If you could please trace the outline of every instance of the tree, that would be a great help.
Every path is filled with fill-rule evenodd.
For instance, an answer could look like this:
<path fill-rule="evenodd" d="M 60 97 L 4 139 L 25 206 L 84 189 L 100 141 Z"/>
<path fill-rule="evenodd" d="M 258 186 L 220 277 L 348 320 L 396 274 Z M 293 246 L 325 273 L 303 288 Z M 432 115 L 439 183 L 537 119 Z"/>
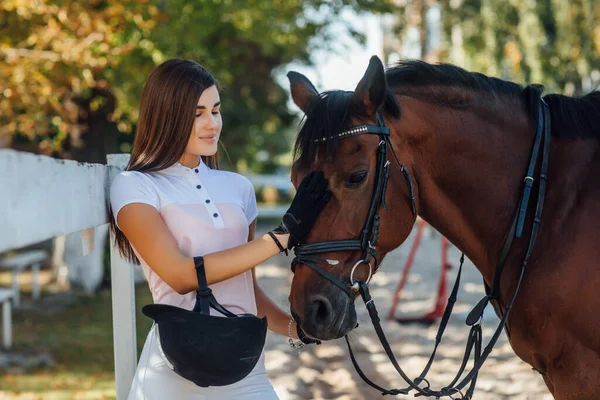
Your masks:
<path fill-rule="evenodd" d="M 452 32 L 460 31 L 465 54 L 464 66 L 487 74 L 525 83 L 542 83 L 551 91 L 579 94 L 593 89 L 600 81 L 599 63 L 600 59 L 600 31 L 596 22 L 600 17 L 600 3 L 594 0 L 574 0 L 570 1 L 548 0 L 507 1 L 502 0 L 440 0 L 446 35 L 450 40 L 449 47 L 456 46 L 452 41 Z M 460 61 L 450 57 L 451 62 Z"/>
<path fill-rule="evenodd" d="M 0 5 L 0 79 L 3 83 L 0 99 L 0 136 L 18 136 L 17 140 L 29 140 L 37 143 L 42 153 L 50 154 L 60 149 L 68 138 L 72 145 L 77 146 L 85 129 L 81 122 L 89 111 L 93 112 L 102 106 L 102 101 L 95 100 L 94 91 L 106 89 L 110 84 L 103 76 L 102 71 L 117 67 L 122 56 L 136 46 L 136 38 L 132 34 L 133 30 L 148 30 L 156 23 L 150 18 L 153 8 L 147 8 L 134 1 L 93 1 L 83 2 L 69 1 L 52 3 L 48 1 L 26 2 L 15 0 L 5 0 Z M 90 102 L 87 108 L 81 107 L 84 101 Z"/>
<path fill-rule="evenodd" d="M 295 119 L 286 107 L 287 93 L 273 80 L 273 71 L 293 60 L 310 62 L 310 49 L 317 47 L 326 47 L 337 38 L 328 36 L 327 28 L 346 6 L 359 11 L 383 12 L 390 9 L 388 1 L 374 2 L 364 0 L 342 1 L 313 0 L 309 1 L 293 0 L 278 2 L 270 0 L 251 0 L 244 2 L 208 0 L 65 0 L 26 2 L 18 0 L 6 0 L 0 4 L 0 79 L 6 83 L 0 94 L 0 136 L 12 137 L 14 145 L 24 142 L 37 144 L 42 153 L 102 163 L 106 152 L 128 151 L 135 128 L 141 87 L 149 72 L 159 63 L 169 58 L 178 57 L 198 60 L 217 76 L 221 83 L 225 124 L 223 138 L 233 165 L 247 164 L 256 169 L 270 167 L 257 161 L 255 155 L 261 149 L 272 157 L 289 149 L 291 139 L 283 133 Z"/>

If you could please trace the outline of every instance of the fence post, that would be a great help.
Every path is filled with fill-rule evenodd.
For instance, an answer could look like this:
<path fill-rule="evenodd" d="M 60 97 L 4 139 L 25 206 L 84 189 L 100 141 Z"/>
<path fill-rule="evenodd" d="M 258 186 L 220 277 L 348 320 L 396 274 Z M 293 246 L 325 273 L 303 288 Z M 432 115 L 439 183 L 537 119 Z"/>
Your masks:
<path fill-rule="evenodd" d="M 114 236 L 111 231 L 110 237 L 111 243 L 111 278 L 113 325 L 113 334 L 116 390 L 116 400 L 126 400 L 135 372 L 137 361 L 135 292 L 134 281 L 134 270 L 132 265 L 121 257 L 117 249 L 114 245 Z M 121 155 L 107 155 L 108 177 L 107 181 L 109 185 L 117 174 L 124 169 L 129 156 L 128 154 Z"/>

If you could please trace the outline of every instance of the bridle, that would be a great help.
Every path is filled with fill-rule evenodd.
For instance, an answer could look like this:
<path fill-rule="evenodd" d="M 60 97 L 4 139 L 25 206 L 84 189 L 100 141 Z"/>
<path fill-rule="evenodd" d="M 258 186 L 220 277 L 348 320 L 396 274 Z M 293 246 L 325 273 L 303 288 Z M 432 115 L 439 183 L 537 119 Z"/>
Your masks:
<path fill-rule="evenodd" d="M 540 96 L 543 89 L 537 85 L 532 85 L 527 88 L 537 95 L 537 131 L 516 214 L 501 251 L 495 271 L 492 287 L 485 286 L 486 294 L 468 314 L 466 324 L 471 326 L 462 363 L 454 379 L 449 384 L 438 390 L 431 389 L 426 377 L 429 371 L 456 301 L 464 260 L 464 253 L 461 257 L 456 280 L 438 329 L 433 351 L 422 373 L 412 381 L 400 367 L 382 330 L 377 310 L 367 285 L 372 275 L 378 269 L 378 260 L 376 252 L 380 221 L 379 210 L 382 206 L 386 209 L 385 197 L 390 171 L 390 162 L 388 158 L 388 146 L 404 176 L 409 188 L 409 199 L 415 221 L 417 216 L 413 181 L 409 172 L 397 157 L 390 140 L 390 133 L 381 114 L 377 113 L 378 125 L 360 125 L 321 140 L 344 138 L 361 134 L 374 134 L 379 136 L 375 184 L 367 218 L 359 239 L 329 241 L 297 245 L 294 250 L 296 256 L 292 262 L 293 273 L 297 264 L 304 264 L 335 284 L 353 300 L 359 292 L 364 301 L 379 339 L 391 363 L 409 386 L 401 389 L 386 389 L 372 382 L 359 367 L 347 336 L 345 336 L 353 364 L 359 375 L 365 382 L 385 395 L 408 395 L 413 389 L 417 392 L 416 396 L 448 397 L 452 399 L 471 399 L 474 391 L 479 370 L 491 352 L 500 335 L 517 295 L 539 231 L 545 195 L 551 130 L 549 106 Z M 542 155 L 541 160 L 537 201 L 528 247 L 514 292 L 501 317 L 499 324 L 486 347 L 482 350 L 482 331 L 481 324 L 485 308 L 493 299 L 499 303 L 501 275 L 514 239 L 522 236 L 540 150 Z M 352 269 L 348 281 L 342 281 L 317 264 L 336 265 L 337 261 L 316 257 L 315 254 L 342 251 L 362 251 L 362 256 Z M 369 266 L 368 278 L 363 282 L 354 279 L 355 270 L 361 263 Z M 474 367 L 461 379 L 473 351 Z M 375 260 L 375 269 L 371 265 L 371 259 Z M 461 389 L 469 385 L 464 395 Z"/>
<path fill-rule="evenodd" d="M 382 115 L 377 111 L 378 125 L 365 125 L 357 126 L 333 136 L 318 140 L 322 142 L 336 138 L 345 138 L 362 134 L 378 135 L 380 140 L 378 145 L 374 189 L 366 220 L 359 239 L 337 240 L 297 245 L 294 250 L 296 256 L 292 262 L 292 271 L 295 272 L 295 266 L 299 263 L 306 265 L 331 281 L 353 299 L 359 291 L 359 282 L 353 278 L 357 267 L 362 264 L 366 264 L 369 268 L 368 277 L 365 283 L 368 283 L 373 273 L 377 270 L 379 263 L 376 248 L 379 235 L 380 220 L 379 211 L 381 207 L 388 209 L 385 201 L 387 185 L 390 174 L 390 162 L 388 158 L 388 146 L 392 152 L 406 180 L 409 190 L 409 199 L 415 221 L 417 216 L 413 181 L 408 169 L 398 160 L 390 141 L 390 129 L 386 127 Z M 362 257 L 354 264 L 349 279 L 349 284 L 338 279 L 322 268 L 316 263 L 336 265 L 337 261 L 324 259 L 314 256 L 314 254 L 343 251 L 362 251 Z M 371 263 L 371 259 L 374 259 L 374 269 Z"/>

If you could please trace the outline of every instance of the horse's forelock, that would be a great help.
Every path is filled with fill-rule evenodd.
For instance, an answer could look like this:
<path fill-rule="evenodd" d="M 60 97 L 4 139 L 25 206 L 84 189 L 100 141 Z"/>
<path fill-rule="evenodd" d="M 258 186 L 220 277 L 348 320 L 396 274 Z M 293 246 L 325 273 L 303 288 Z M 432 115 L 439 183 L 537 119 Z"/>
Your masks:
<path fill-rule="evenodd" d="M 333 157 L 339 147 L 339 140 L 335 136 L 346 129 L 352 116 L 353 108 L 351 104 L 352 96 L 352 92 L 337 90 L 320 93 L 317 98 L 315 98 L 309 108 L 309 112 L 305 117 L 296 140 L 295 149 L 295 156 L 297 156 L 299 165 L 303 167 L 310 165 L 318 156 L 329 158 Z M 325 154 L 319 154 L 322 150 Z M 323 139 L 327 139 L 323 144 Z"/>

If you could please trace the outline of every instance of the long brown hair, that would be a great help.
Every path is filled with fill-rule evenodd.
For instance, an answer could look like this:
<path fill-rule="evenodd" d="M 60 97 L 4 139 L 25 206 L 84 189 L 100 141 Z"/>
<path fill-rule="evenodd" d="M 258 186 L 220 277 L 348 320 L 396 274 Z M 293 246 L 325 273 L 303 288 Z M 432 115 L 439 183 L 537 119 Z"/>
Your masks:
<path fill-rule="evenodd" d="M 205 89 L 218 84 L 216 80 L 207 70 L 197 63 L 190 60 L 173 59 L 165 62 L 154 69 L 145 83 L 142 93 L 139 116 L 131 156 L 126 170 L 132 171 L 149 172 L 161 170 L 175 164 L 183 155 L 192 130 L 198 100 Z M 124 258 L 134 263 L 139 263 L 127 238 L 117 227 L 111 208 L 109 207 L 110 228 L 115 238 L 115 244 Z M 202 157 L 206 165 L 214 169 L 218 168 L 218 155 Z"/>

